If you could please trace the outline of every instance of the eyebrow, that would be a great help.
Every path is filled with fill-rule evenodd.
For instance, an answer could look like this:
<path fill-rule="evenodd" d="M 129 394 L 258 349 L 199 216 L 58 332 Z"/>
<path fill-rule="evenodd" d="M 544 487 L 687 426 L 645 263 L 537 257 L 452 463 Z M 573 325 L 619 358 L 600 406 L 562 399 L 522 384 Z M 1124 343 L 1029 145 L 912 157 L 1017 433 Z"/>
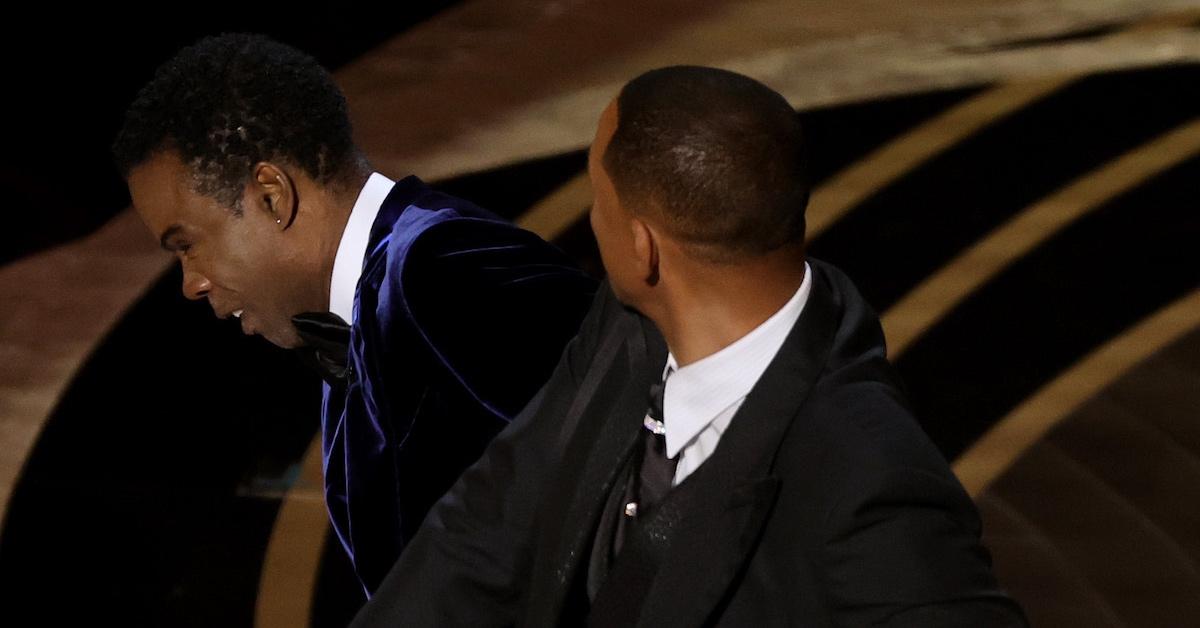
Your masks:
<path fill-rule="evenodd" d="M 164 231 L 160 237 L 160 245 L 165 251 L 173 252 L 177 247 L 173 244 L 167 243 L 171 238 L 183 230 L 183 226 L 177 223 L 171 225 Z"/>

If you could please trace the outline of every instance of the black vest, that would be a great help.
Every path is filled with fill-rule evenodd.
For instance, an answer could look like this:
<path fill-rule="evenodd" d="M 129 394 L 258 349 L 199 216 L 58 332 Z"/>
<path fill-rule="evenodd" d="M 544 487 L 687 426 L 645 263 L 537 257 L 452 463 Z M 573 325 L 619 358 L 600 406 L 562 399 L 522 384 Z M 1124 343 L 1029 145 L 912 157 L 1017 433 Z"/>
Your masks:
<path fill-rule="evenodd" d="M 692 506 L 704 492 L 720 489 L 712 477 L 720 471 L 706 461 L 666 495 L 662 501 L 649 509 L 641 508 L 637 523 L 628 528 L 621 551 L 610 559 L 610 553 L 617 520 L 622 514 L 630 493 L 631 482 L 639 464 L 643 445 L 640 438 L 624 457 L 621 471 L 615 481 L 595 526 L 589 561 L 585 567 L 577 570 L 560 622 L 564 626 L 587 625 L 591 627 L 628 627 L 636 624 L 646 595 L 660 568 L 670 568 L 661 564 L 670 545 L 675 527 L 696 510 Z"/>

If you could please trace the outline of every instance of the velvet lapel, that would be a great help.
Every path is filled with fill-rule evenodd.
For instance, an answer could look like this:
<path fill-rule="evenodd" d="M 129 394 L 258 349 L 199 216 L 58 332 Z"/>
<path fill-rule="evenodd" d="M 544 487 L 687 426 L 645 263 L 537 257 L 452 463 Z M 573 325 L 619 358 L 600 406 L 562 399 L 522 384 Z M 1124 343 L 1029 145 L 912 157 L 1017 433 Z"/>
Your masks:
<path fill-rule="evenodd" d="M 828 360 L 841 317 L 842 303 L 819 264 L 811 264 L 814 273 L 812 291 L 805 308 L 775 358 L 746 398 L 711 457 L 680 486 L 693 480 L 707 484 L 687 502 L 663 561 L 642 608 L 639 626 L 670 627 L 699 627 L 710 616 L 744 564 L 762 529 L 779 489 L 779 480 L 771 475 L 775 456 L 786 432 Z"/>
<path fill-rule="evenodd" d="M 634 314 L 621 319 L 613 331 L 622 346 L 608 365 L 594 364 L 579 390 L 595 389 L 595 394 L 572 407 L 580 416 L 566 418 L 565 423 L 579 425 L 563 453 L 560 479 L 550 494 L 543 516 L 543 528 L 547 533 L 540 539 L 528 603 L 525 626 L 557 626 L 569 590 L 581 571 L 586 568 L 597 520 L 622 465 L 637 443 L 646 410 L 649 386 L 660 374 L 666 359 L 666 345 L 652 323 Z M 601 378 L 599 382 L 587 382 L 591 378 Z"/>
<path fill-rule="evenodd" d="M 374 485 L 369 479 L 390 472 L 392 447 L 384 418 L 373 411 L 378 405 L 364 402 L 372 386 L 365 363 L 364 348 L 367 344 L 364 334 L 370 336 L 378 327 L 376 319 L 378 291 L 368 284 L 376 270 L 388 260 L 382 250 L 402 214 L 426 188 L 416 177 L 408 177 L 394 184 L 372 223 L 362 272 L 355 293 L 347 361 L 348 369 L 346 382 L 335 386 L 325 385 L 322 410 L 323 470 L 326 499 L 333 529 L 356 565 L 356 572 L 361 576 L 373 557 L 359 555 L 357 547 L 391 547 L 395 542 L 389 533 L 398 513 L 378 511 L 381 504 L 394 504 L 395 500 L 370 494 Z"/>

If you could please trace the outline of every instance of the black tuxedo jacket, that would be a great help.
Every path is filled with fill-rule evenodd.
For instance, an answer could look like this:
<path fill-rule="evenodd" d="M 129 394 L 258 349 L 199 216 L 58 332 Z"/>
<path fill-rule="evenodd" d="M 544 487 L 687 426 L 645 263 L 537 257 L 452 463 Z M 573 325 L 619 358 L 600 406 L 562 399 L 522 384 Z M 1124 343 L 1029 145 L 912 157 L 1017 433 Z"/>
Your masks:
<path fill-rule="evenodd" d="M 1024 626 L 1022 611 L 995 585 L 974 505 L 910 413 L 887 359 L 879 321 L 847 277 L 829 265 L 810 259 L 814 283 L 808 303 L 776 357 L 748 395 L 711 457 L 688 479 L 704 483 L 675 518 L 665 561 L 644 591 L 626 591 L 632 601 L 645 596 L 636 625 L 660 627 L 731 626 Z M 588 612 L 582 586 L 599 514 L 625 457 L 638 443 L 648 387 L 664 365 L 667 347 L 651 323 L 623 307 L 604 285 L 578 335 L 569 345 L 549 382 L 435 508 L 354 626 L 550 626 L 575 624 Z M 622 583 L 614 582 L 608 597 L 620 600 Z"/>

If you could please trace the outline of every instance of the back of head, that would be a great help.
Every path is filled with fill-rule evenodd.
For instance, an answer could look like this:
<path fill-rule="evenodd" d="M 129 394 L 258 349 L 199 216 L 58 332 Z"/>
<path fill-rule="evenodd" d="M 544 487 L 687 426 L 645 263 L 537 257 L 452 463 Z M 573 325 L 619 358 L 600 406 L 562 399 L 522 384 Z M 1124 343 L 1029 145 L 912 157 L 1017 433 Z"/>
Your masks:
<path fill-rule="evenodd" d="M 797 115 L 781 95 L 749 77 L 720 69 L 691 66 L 677 66 L 648 71 L 626 84 L 617 99 L 617 126 L 602 160 L 623 205 L 636 213 L 653 214 L 674 237 L 686 245 L 696 256 L 715 263 L 731 263 L 763 255 L 789 245 L 803 246 L 804 212 L 809 193 L 806 152 Z"/>
<path fill-rule="evenodd" d="M 123 125 L 111 149 L 123 176 L 161 150 L 175 150 L 196 176 L 196 191 L 219 200 L 225 206 L 237 208 L 243 187 L 254 164 L 265 160 L 298 167 L 317 183 L 327 183 L 357 166 L 358 153 L 354 146 L 345 98 L 327 71 L 306 53 L 258 34 L 224 34 L 205 38 L 179 51 L 173 58 L 161 65 L 127 110 Z"/>

